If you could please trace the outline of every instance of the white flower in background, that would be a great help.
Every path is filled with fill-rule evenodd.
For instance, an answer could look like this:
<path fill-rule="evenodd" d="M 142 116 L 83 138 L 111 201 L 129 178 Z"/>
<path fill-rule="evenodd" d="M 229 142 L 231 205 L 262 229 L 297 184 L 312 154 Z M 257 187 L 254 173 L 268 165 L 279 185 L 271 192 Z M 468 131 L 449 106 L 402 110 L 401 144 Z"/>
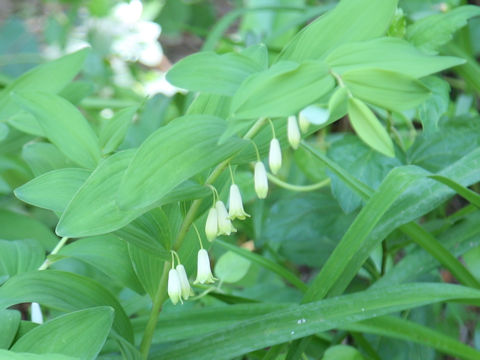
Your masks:
<path fill-rule="evenodd" d="M 206 222 L 205 229 L 206 236 L 208 240 L 208 241 L 212 242 L 217 237 L 218 229 L 218 216 L 216 208 L 212 207 L 209 211 Z"/>
<path fill-rule="evenodd" d="M 180 282 L 181 290 L 181 294 L 184 300 L 186 300 L 191 296 L 193 295 L 193 291 L 190 286 L 190 284 L 184 266 L 180 264 L 176 265 L 176 269 Z"/>
<path fill-rule="evenodd" d="M 31 320 L 33 323 L 42 324 L 43 324 L 43 315 L 39 303 L 33 302 L 31 304 Z"/>
<path fill-rule="evenodd" d="M 288 140 L 293 149 L 297 149 L 299 145 L 301 138 L 300 131 L 298 126 L 296 117 L 294 116 L 289 116 L 287 122 L 288 120 L 287 127 L 287 134 Z"/>
<path fill-rule="evenodd" d="M 198 253 L 197 262 L 197 276 L 194 284 L 214 283 L 216 279 L 213 276 L 211 271 L 210 262 L 209 258 L 208 253 L 205 249 L 200 249 Z"/>
<path fill-rule="evenodd" d="M 238 219 L 243 220 L 247 217 L 251 216 L 245 212 L 243 207 L 243 203 L 239 187 L 235 184 L 232 184 L 230 188 L 229 205 L 229 217 L 231 220 Z"/>
<path fill-rule="evenodd" d="M 229 235 L 233 232 L 236 232 L 236 230 L 232 224 L 230 219 L 226 208 L 223 202 L 221 201 L 217 201 L 216 204 L 217 217 L 218 225 L 218 235 Z"/>
<path fill-rule="evenodd" d="M 282 163 L 282 159 L 280 143 L 279 143 L 278 139 L 274 138 L 273 138 L 270 143 L 269 156 L 269 165 L 270 169 L 273 174 L 277 174 L 281 167 Z"/>
<path fill-rule="evenodd" d="M 310 123 L 307 117 L 301 112 L 300 111 L 299 118 L 299 126 L 302 133 L 306 133 L 308 130 L 310 126 Z"/>
<path fill-rule="evenodd" d="M 260 199 L 265 199 L 267 195 L 268 191 L 268 180 L 266 170 L 264 165 L 261 161 L 257 161 L 255 165 L 254 174 L 254 183 L 255 191 L 257 195 Z"/>
<path fill-rule="evenodd" d="M 179 301 L 183 303 L 181 296 L 182 296 L 182 290 L 180 278 L 178 273 L 177 270 L 176 270 L 172 268 L 169 272 L 168 281 L 168 294 L 171 300 L 174 305 L 178 303 Z"/>

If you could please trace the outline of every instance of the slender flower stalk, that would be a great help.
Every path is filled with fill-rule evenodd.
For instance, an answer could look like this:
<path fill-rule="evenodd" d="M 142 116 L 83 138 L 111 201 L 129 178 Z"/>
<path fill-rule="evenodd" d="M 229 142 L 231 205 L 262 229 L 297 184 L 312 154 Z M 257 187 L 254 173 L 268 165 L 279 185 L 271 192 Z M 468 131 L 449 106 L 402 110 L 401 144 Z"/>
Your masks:
<path fill-rule="evenodd" d="M 273 138 L 270 143 L 269 156 L 269 166 L 272 173 L 276 175 L 280 169 L 282 164 L 282 157 L 280 144 L 277 138 Z"/>
<path fill-rule="evenodd" d="M 245 212 L 243 207 L 243 203 L 239 187 L 236 184 L 232 184 L 230 188 L 229 205 L 229 217 L 231 220 L 238 219 L 243 220 L 247 217 L 251 216 Z"/>
<path fill-rule="evenodd" d="M 265 199 L 268 193 L 268 182 L 267 173 L 264 165 L 262 161 L 257 161 L 255 165 L 254 174 L 254 183 L 255 191 L 259 199 Z"/>

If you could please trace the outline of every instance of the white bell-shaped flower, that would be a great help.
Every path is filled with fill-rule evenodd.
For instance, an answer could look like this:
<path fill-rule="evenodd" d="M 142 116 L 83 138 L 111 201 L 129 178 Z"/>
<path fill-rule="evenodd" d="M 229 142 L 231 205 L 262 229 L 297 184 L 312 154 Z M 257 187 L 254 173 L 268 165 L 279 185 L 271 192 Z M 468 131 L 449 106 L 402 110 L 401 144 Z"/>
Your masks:
<path fill-rule="evenodd" d="M 299 126 L 302 133 L 306 133 L 308 130 L 310 126 L 310 122 L 306 116 L 301 112 L 300 111 L 299 118 Z"/>
<path fill-rule="evenodd" d="M 186 300 L 191 296 L 193 295 L 193 291 L 190 286 L 190 284 L 184 266 L 180 264 L 176 265 L 176 269 L 180 282 L 181 290 L 181 294 L 184 300 Z"/>
<path fill-rule="evenodd" d="M 229 205 L 229 217 L 231 220 L 238 219 L 243 220 L 247 217 L 251 216 L 245 212 L 243 207 L 243 203 L 239 187 L 236 184 L 232 184 L 230 188 Z"/>
<path fill-rule="evenodd" d="M 218 227 L 218 235 L 229 235 L 233 232 L 236 232 L 236 230 L 232 223 L 230 219 L 226 208 L 223 202 L 221 201 L 217 201 L 216 204 L 217 217 Z"/>
<path fill-rule="evenodd" d="M 282 163 L 282 157 L 280 144 L 278 140 L 279 139 L 273 138 L 270 143 L 269 156 L 269 165 L 270 169 L 273 174 L 277 174 L 281 167 Z"/>
<path fill-rule="evenodd" d="M 268 182 L 267 173 L 264 165 L 261 161 L 257 161 L 255 165 L 254 174 L 254 183 L 255 191 L 257 195 L 260 199 L 265 199 L 267 195 L 268 191 Z"/>
<path fill-rule="evenodd" d="M 288 120 L 287 127 L 287 137 L 289 142 L 293 149 L 297 149 L 299 145 L 301 138 L 301 136 L 296 117 L 294 116 L 289 116 L 287 122 Z"/>
<path fill-rule="evenodd" d="M 217 211 L 215 207 L 212 207 L 209 211 L 206 222 L 205 229 L 206 236 L 208 240 L 208 241 L 212 242 L 217 237 L 218 229 L 218 216 Z"/>
<path fill-rule="evenodd" d="M 208 253 L 205 249 L 200 249 L 198 253 L 197 262 L 197 276 L 194 284 L 198 284 L 213 283 L 217 280 L 213 275 L 211 271 L 210 262 L 209 258 Z"/>
<path fill-rule="evenodd" d="M 168 282 L 168 294 L 171 300 L 174 305 L 178 303 L 179 301 L 183 303 L 181 296 L 182 296 L 182 291 L 180 278 L 178 273 L 176 269 L 172 269 L 169 271 Z"/>

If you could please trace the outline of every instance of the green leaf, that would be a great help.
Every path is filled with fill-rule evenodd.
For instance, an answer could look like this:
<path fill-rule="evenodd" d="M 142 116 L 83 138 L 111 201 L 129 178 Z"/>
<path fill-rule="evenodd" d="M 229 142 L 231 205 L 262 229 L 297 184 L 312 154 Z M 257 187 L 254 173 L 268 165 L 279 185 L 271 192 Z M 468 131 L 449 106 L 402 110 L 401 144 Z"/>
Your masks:
<path fill-rule="evenodd" d="M 360 264 L 353 262 L 354 256 L 361 249 L 371 252 L 381 239 L 373 244 L 365 240 L 396 199 L 403 193 L 408 186 L 427 174 L 418 167 L 408 167 L 398 167 L 391 171 L 383 181 L 379 188 L 362 209 L 337 246 L 310 286 L 304 298 L 305 302 L 317 300 L 322 298 L 328 294 L 337 295 L 346 288 L 348 284 L 366 259 L 365 257 Z"/>
<path fill-rule="evenodd" d="M 450 87 L 448 82 L 438 77 L 431 76 L 424 79 L 422 79 L 422 83 L 429 88 L 431 95 L 418 109 L 418 115 L 422 123 L 423 130 L 426 134 L 430 134 L 437 130 L 440 118 L 448 109 L 450 98 Z"/>
<path fill-rule="evenodd" d="M 345 87 L 338 87 L 333 93 L 329 100 L 328 105 L 328 111 L 329 115 L 327 123 L 332 122 L 339 119 L 347 114 L 348 94 L 348 89 Z"/>
<path fill-rule="evenodd" d="M 365 40 L 378 37 L 382 35 L 387 31 L 394 16 L 398 0 L 342 0 L 335 9 L 321 16 L 315 21 L 310 24 L 297 34 L 284 49 L 280 55 L 280 59 L 285 60 L 302 61 L 310 59 L 318 59 L 324 56 L 333 49 L 341 45 L 353 42 Z"/>
<path fill-rule="evenodd" d="M 156 131 L 140 146 L 125 172 L 122 182 L 118 191 L 117 202 L 121 208 L 132 209 L 145 208 L 160 200 L 178 185 L 196 174 L 211 167 L 228 158 L 240 150 L 244 143 L 235 139 L 223 145 L 217 145 L 218 139 L 225 130 L 225 122 L 218 118 L 210 116 L 191 115 L 179 118 Z"/>
<path fill-rule="evenodd" d="M 14 339 L 20 324 L 21 318 L 21 313 L 15 310 L 0 310 L 0 324 L 3 324 L 0 328 L 0 349 L 8 349 L 12 343 Z"/>
<path fill-rule="evenodd" d="M 14 212 L 4 209 L 0 209 L 0 239 L 10 240 L 27 239 L 33 239 L 38 241 L 43 246 L 45 250 L 50 250 L 57 244 L 58 239 L 50 229 L 45 225 L 32 217 Z"/>
<path fill-rule="evenodd" d="M 25 202 L 35 206 L 48 209 L 60 213 L 64 211 L 70 201 L 78 190 L 90 175 L 90 171 L 78 168 L 64 168 L 44 173 L 18 188 L 14 190 L 15 196 Z"/>
<path fill-rule="evenodd" d="M 253 75 L 246 79 L 235 94 L 232 101 L 232 110 L 234 118 L 256 118 L 264 116 L 276 117 L 292 115 L 299 111 L 333 89 L 334 85 L 333 77 L 329 74 L 327 66 L 321 62 L 309 61 L 299 64 L 288 61 L 276 63 L 268 70 Z"/>
<path fill-rule="evenodd" d="M 231 53 L 220 55 L 213 52 L 201 52 L 186 57 L 181 60 L 172 67 L 168 72 L 166 76 L 168 81 L 174 85 L 189 90 L 221 95 L 233 95 L 243 80 L 253 73 L 263 69 L 254 61 L 248 57 L 237 53 Z"/>
<path fill-rule="evenodd" d="M 11 350 L 15 352 L 28 352 L 38 354 L 56 353 L 66 355 L 79 357 L 86 360 L 96 358 L 103 346 L 112 325 L 114 314 L 113 308 L 109 307 L 96 307 L 74 312 L 60 316 L 41 325 L 30 331 L 19 339 L 13 346 Z"/>
<path fill-rule="evenodd" d="M 446 69 L 464 63 L 463 59 L 457 57 L 443 56 L 435 56 L 424 54 L 405 40 L 394 38 L 380 38 L 367 41 L 344 45 L 334 50 L 325 60 L 328 65 L 336 72 L 340 74 L 351 70 L 370 69 L 374 68 L 388 71 L 392 71 L 416 78 L 423 77 Z"/>
<path fill-rule="evenodd" d="M 336 345 L 331 347 L 325 351 L 324 355 L 321 360 L 365 360 L 361 353 L 353 347 L 345 345 Z"/>
<path fill-rule="evenodd" d="M 162 277 L 165 259 L 149 252 L 148 252 L 141 248 L 130 243 L 128 245 L 128 249 L 131 260 L 136 273 L 143 287 L 153 300 L 154 299 L 159 286 L 161 277 Z"/>
<path fill-rule="evenodd" d="M 14 94 L 14 98 L 18 101 L 21 106 L 33 114 L 37 119 L 44 132 L 50 141 L 54 144 L 70 159 L 80 165 L 87 168 L 94 168 L 100 159 L 101 155 L 97 137 L 87 121 L 76 107 L 59 96 L 52 94 L 40 92 L 23 92 Z"/>
<path fill-rule="evenodd" d="M 241 322 L 207 335 L 179 342 L 165 350 L 161 350 L 152 354 L 151 359 L 158 360 L 180 358 L 185 360 L 194 359 L 199 360 L 215 358 L 219 360 L 228 359 L 259 349 L 300 338 L 320 332 L 340 327 L 347 324 L 407 309 L 437 302 L 459 299 L 464 299 L 471 303 L 477 303 L 480 295 L 479 291 L 456 285 L 422 283 L 403 285 L 377 290 L 370 290 L 307 304 L 294 306 Z"/>
<path fill-rule="evenodd" d="M 417 47 L 427 52 L 434 53 L 443 45 L 449 42 L 452 38 L 454 33 L 459 29 L 467 24 L 468 19 L 476 16 L 480 16 L 480 9 L 478 6 L 470 5 L 464 5 L 442 14 L 437 14 L 426 17 L 415 22 L 407 28 L 407 38 Z"/>
<path fill-rule="evenodd" d="M 423 344 L 436 349 L 445 354 L 451 355 L 456 358 L 472 360 L 477 360 L 480 356 L 480 351 L 466 345 L 451 337 L 429 328 L 413 322 L 389 316 L 385 316 L 377 318 L 366 320 L 341 327 L 346 330 L 380 335 Z"/>
<path fill-rule="evenodd" d="M 368 106 L 358 99 L 350 98 L 348 102 L 348 113 L 351 124 L 358 136 L 368 145 L 379 152 L 390 157 L 394 157 L 394 150 L 392 140 L 385 129 L 374 114 L 369 108 Z"/>
<path fill-rule="evenodd" d="M 42 263 L 45 257 L 45 253 L 43 247 L 36 240 L 30 239 L 23 240 L 15 240 L 11 241 L 7 240 L 0 240 L 0 277 L 6 275 L 11 277 L 17 274 L 27 272 L 38 269 L 38 268 Z"/>
<path fill-rule="evenodd" d="M 399 73 L 382 70 L 372 69 L 346 71 L 342 76 L 342 78 L 345 84 L 354 96 L 368 103 L 379 106 L 383 108 L 399 112 L 414 108 L 424 102 L 430 95 L 428 88 L 424 86 L 421 82 L 411 77 Z"/>
<path fill-rule="evenodd" d="M 0 349 L 0 358 L 4 359 L 13 360 L 79 360 L 79 358 L 57 354 L 43 354 L 41 355 L 25 353 L 14 353 L 10 351 Z"/>
<path fill-rule="evenodd" d="M 133 337 L 131 323 L 124 310 L 116 298 L 99 283 L 89 278 L 75 274 L 61 271 L 50 270 L 44 271 L 31 272 L 17 275 L 8 280 L 0 289 L 0 310 L 12 305 L 27 302 L 37 302 L 48 307 L 64 311 L 72 311 L 97 306 L 109 306 L 115 309 L 115 318 L 113 324 L 113 328 L 121 335 L 132 343 Z"/>
<path fill-rule="evenodd" d="M 217 278 L 225 283 L 235 283 L 241 280 L 247 273 L 250 267 L 251 263 L 249 260 L 239 255 L 232 251 L 227 251 L 218 259 L 215 265 L 215 274 Z"/>
<path fill-rule="evenodd" d="M 27 163 L 36 177 L 47 172 L 61 168 L 70 167 L 75 165 L 69 161 L 66 156 L 59 151 L 58 148 L 51 144 L 43 142 L 32 142 L 25 144 L 22 150 L 22 157 Z"/>
<path fill-rule="evenodd" d="M 78 259 L 95 267 L 120 284 L 128 287 L 138 293 L 143 293 L 143 289 L 133 269 L 128 252 L 127 244 L 122 240 L 113 235 L 105 235 L 94 237 L 80 239 L 62 248 L 59 255 L 72 257 Z"/>
<path fill-rule="evenodd" d="M 90 48 L 85 48 L 76 52 L 38 66 L 24 74 L 7 86 L 0 94 L 0 121 L 5 121 L 11 116 L 15 114 L 18 110 L 18 106 L 14 103 L 10 97 L 11 92 L 27 91 L 42 91 L 52 93 L 57 93 L 65 87 L 75 77 L 82 67 Z"/>
<path fill-rule="evenodd" d="M 101 129 L 99 137 L 100 145 L 104 154 L 110 153 L 116 150 L 118 146 L 122 143 L 127 133 L 128 128 L 132 121 L 132 120 L 138 109 L 135 105 L 121 110 L 114 115 L 112 119 L 108 120 L 107 124 Z"/>
<path fill-rule="evenodd" d="M 45 133 L 34 116 L 30 113 L 25 111 L 20 111 L 9 118 L 8 123 L 19 130 L 32 135 L 41 137 L 45 137 Z"/>

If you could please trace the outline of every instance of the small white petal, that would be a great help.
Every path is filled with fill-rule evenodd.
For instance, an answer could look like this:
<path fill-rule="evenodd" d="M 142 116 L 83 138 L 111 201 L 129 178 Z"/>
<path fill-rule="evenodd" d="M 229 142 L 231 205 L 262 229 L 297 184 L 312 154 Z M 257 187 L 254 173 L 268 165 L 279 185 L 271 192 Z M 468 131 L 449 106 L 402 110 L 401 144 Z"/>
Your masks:
<path fill-rule="evenodd" d="M 270 143 L 269 158 L 269 167 L 273 174 L 277 174 L 281 167 L 282 163 L 282 159 L 280 143 L 279 143 L 278 139 L 274 138 L 273 138 Z"/>
<path fill-rule="evenodd" d="M 208 241 L 212 242 L 217 237 L 218 227 L 218 217 L 216 208 L 212 207 L 209 211 L 207 218 L 205 227 L 205 231 Z"/>
<path fill-rule="evenodd" d="M 33 302 L 31 305 L 31 320 L 33 323 L 42 324 L 43 324 L 43 316 L 41 308 L 39 304 L 40 303 Z"/>
<path fill-rule="evenodd" d="M 288 140 L 293 149 L 297 149 L 299 145 L 301 138 L 300 131 L 298 127 L 297 120 L 295 116 L 289 116 L 288 119 L 287 130 L 287 134 Z"/>
<path fill-rule="evenodd" d="M 254 177 L 254 185 L 257 196 L 261 199 L 265 199 L 267 195 L 268 191 L 268 180 L 266 170 L 264 164 L 260 161 L 259 161 L 255 164 Z"/>
<path fill-rule="evenodd" d="M 168 281 L 168 294 L 171 300 L 174 305 L 178 303 L 178 301 L 183 302 L 181 298 L 182 292 L 180 279 L 177 270 L 173 269 L 172 268 L 169 272 Z"/>
<path fill-rule="evenodd" d="M 236 230 L 232 224 L 230 219 L 226 208 L 223 202 L 221 201 L 217 201 L 216 204 L 217 217 L 218 225 L 218 235 L 229 235 L 233 232 L 236 232 Z"/>
<path fill-rule="evenodd" d="M 310 126 L 310 122 L 306 116 L 301 113 L 299 115 L 299 126 L 302 133 L 306 133 L 308 130 Z"/>
<path fill-rule="evenodd" d="M 178 274 L 180 282 L 181 288 L 181 292 L 183 299 L 187 300 L 192 292 L 185 269 L 183 265 L 180 264 L 176 266 L 176 270 Z"/>
<path fill-rule="evenodd" d="M 236 184 L 232 184 L 230 188 L 229 205 L 229 218 L 232 220 L 236 218 L 243 220 L 247 217 L 251 216 L 245 212 L 243 207 L 243 203 L 240 191 Z"/>
<path fill-rule="evenodd" d="M 194 283 L 197 284 L 212 283 L 216 280 L 213 276 L 210 266 L 210 262 L 209 258 L 208 253 L 205 249 L 200 249 L 198 253 L 197 262 L 197 275 L 196 279 Z"/>

